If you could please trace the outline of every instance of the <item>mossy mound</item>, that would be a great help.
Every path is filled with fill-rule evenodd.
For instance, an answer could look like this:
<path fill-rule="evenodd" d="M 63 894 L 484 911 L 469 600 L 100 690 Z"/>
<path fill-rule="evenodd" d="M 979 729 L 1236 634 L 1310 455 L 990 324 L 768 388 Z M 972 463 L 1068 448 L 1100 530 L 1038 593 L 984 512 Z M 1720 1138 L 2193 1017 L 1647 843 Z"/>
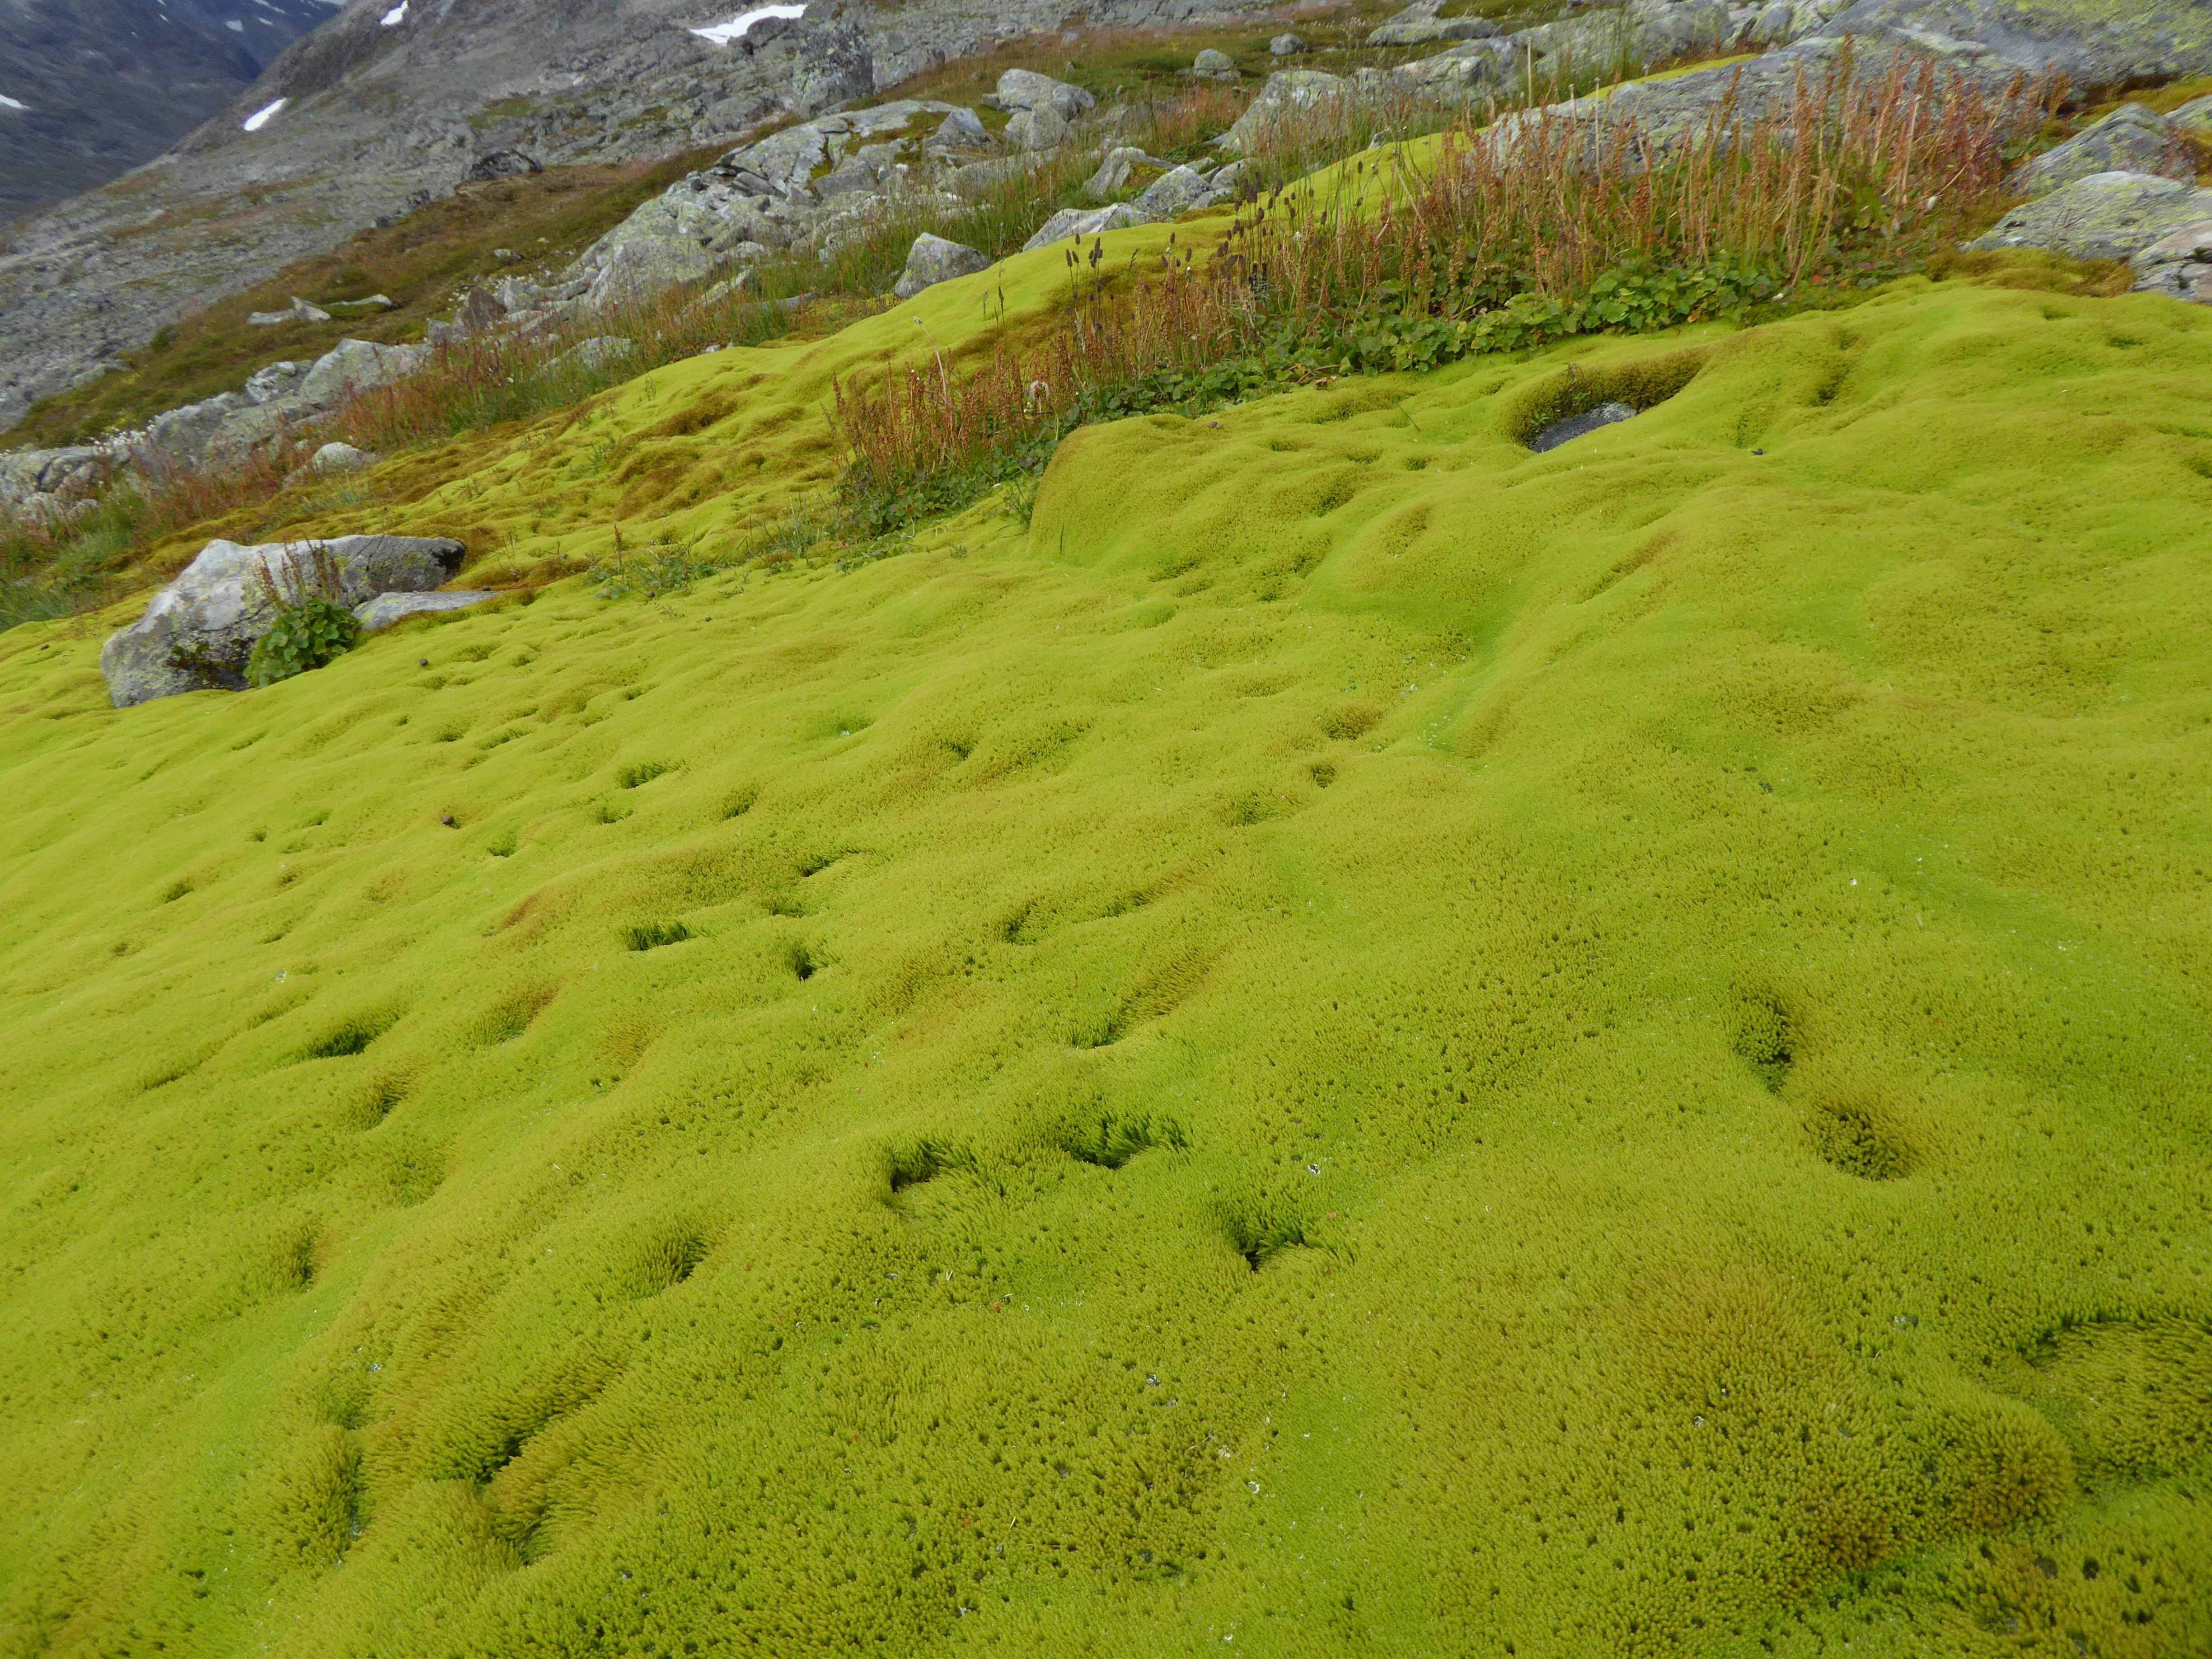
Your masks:
<path fill-rule="evenodd" d="M 327 669 L 259 691 L 107 708 L 91 629 L 21 628 L 0 638 L 1 1023 L 0 1650 L 28 1653 L 1463 1653 L 1467 1655 L 2190 1653 L 2212 1644 L 2212 1117 L 2206 1106 L 2212 590 L 2200 526 L 2212 495 L 2212 317 L 2172 303 L 1908 284 L 1853 310 L 1747 331 L 1615 342 L 1078 432 L 1048 472 L 1028 528 L 991 501 L 865 569 L 720 578 L 678 598 L 605 604 L 573 585 L 373 638 Z M 651 378 L 394 515 L 395 530 L 477 514 L 519 568 L 629 509 L 687 533 L 735 535 L 830 461 L 817 347 L 732 355 Z M 1565 380 L 1644 388 L 1645 412 L 1540 457 L 1519 439 Z M 833 346 L 852 362 L 977 301 L 953 283 Z"/>

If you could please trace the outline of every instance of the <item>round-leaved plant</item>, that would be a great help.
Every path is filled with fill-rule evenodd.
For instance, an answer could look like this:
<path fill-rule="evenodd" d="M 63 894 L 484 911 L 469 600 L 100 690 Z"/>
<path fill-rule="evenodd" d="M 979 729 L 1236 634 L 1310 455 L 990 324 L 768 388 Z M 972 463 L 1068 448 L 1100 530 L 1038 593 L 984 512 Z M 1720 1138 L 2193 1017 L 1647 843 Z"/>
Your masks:
<path fill-rule="evenodd" d="M 279 610 L 270 629 L 254 646 L 246 668 L 246 679 L 250 687 L 263 687 L 324 665 L 356 644 L 362 632 L 359 622 L 344 605 L 325 597 L 311 596 Z"/>

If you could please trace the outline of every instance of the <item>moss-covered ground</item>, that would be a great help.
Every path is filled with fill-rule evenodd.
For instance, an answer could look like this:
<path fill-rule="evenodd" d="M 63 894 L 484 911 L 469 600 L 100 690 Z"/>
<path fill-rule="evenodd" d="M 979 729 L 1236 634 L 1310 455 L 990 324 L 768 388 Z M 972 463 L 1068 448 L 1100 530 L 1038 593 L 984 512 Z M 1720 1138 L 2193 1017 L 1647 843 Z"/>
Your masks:
<path fill-rule="evenodd" d="M 732 571 L 674 598 L 607 602 L 575 580 L 374 638 L 328 669 L 260 691 L 108 708 L 95 658 L 131 608 L 0 635 L 0 1654 L 369 1654 L 2187 1655 L 2212 1648 L 2212 961 L 2204 895 L 2212 828 L 2211 315 L 2181 305 L 1912 281 L 1844 313 L 1556 351 L 1078 431 L 1054 459 L 1026 525 L 996 495 L 865 568 Z M 538 427 L 386 464 L 376 512 L 305 528 L 466 529 L 479 574 L 665 538 L 731 545 L 835 476 L 828 376 L 1035 310 L 1060 277 L 1049 252 L 817 342 L 694 359 Z M 1668 402 L 1540 457 L 1516 441 L 1559 388 L 1681 351 L 1705 355 Z"/>

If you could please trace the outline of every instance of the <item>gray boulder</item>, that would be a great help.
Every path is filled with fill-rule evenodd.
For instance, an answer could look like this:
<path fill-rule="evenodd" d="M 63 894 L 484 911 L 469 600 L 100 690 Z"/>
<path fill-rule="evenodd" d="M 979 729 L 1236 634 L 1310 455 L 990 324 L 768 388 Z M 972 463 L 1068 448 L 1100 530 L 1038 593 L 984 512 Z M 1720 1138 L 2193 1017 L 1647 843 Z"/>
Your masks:
<path fill-rule="evenodd" d="M 2128 261 L 2170 234 L 2212 216 L 2212 189 L 2198 189 L 2169 178 L 2113 171 L 2079 179 L 2005 215 L 1990 231 L 1967 246 L 1978 250 L 2022 247 L 2045 248 L 2080 258 Z"/>
<path fill-rule="evenodd" d="M 149 421 L 143 432 L 143 447 L 167 460 L 196 466 L 234 447 L 234 432 L 225 431 L 234 416 L 250 415 L 258 407 L 242 392 L 225 392 L 168 410 Z"/>
<path fill-rule="evenodd" d="M 275 615 L 263 581 L 264 569 L 285 593 L 314 588 L 319 550 L 337 566 L 339 602 L 355 606 L 383 592 L 426 592 L 450 580 L 465 554 L 462 544 L 449 539 L 353 535 L 324 544 L 300 543 L 244 546 L 222 539 L 211 542 L 178 577 L 156 594 L 138 622 L 111 636 L 101 651 L 101 666 L 114 706 L 120 708 L 202 688 L 243 689 L 246 662 Z"/>
<path fill-rule="evenodd" d="M 308 371 L 308 364 L 287 360 L 268 364 L 250 375 L 242 389 L 244 396 L 253 404 L 265 404 L 296 392 L 300 382 Z"/>
<path fill-rule="evenodd" d="M 1017 112 L 1009 122 L 1004 133 L 1009 143 L 1025 151 L 1045 151 L 1059 148 L 1066 143 L 1073 131 L 1067 119 L 1051 103 L 1042 103 L 1036 106 Z"/>
<path fill-rule="evenodd" d="M 958 109 L 945 117 L 933 136 L 937 143 L 949 149 L 981 150 L 988 148 L 990 141 L 988 131 L 978 116 L 972 110 Z"/>
<path fill-rule="evenodd" d="M 2172 112 L 2166 118 L 2177 129 L 2203 138 L 2212 138 L 2212 94 L 2191 100 Z"/>
<path fill-rule="evenodd" d="M 939 283 L 984 270 L 992 264 L 988 257 L 977 250 L 925 232 L 912 245 L 903 271 L 892 290 L 898 300 L 904 301 Z"/>
<path fill-rule="evenodd" d="M 1429 18 L 1394 21 L 1380 26 L 1369 34 L 1366 44 L 1371 47 L 1406 47 L 1448 41 L 1453 42 L 1494 37 L 1501 32 L 1497 24 L 1481 17 L 1445 20 Z"/>
<path fill-rule="evenodd" d="M 1196 55 L 1189 72 L 1199 77 L 1232 82 L 1242 78 L 1234 60 L 1226 54 L 1216 49 L 1209 47 L 1202 50 Z"/>
<path fill-rule="evenodd" d="M 2212 304 L 2212 216 L 2167 234 L 2136 253 L 2131 262 L 2138 273 L 2134 291 L 2154 293 L 2199 303 Z"/>
<path fill-rule="evenodd" d="M 314 452 L 308 464 L 310 469 L 318 475 L 331 476 L 359 471 L 373 464 L 379 458 L 374 454 L 343 441 L 332 441 L 323 444 Z"/>
<path fill-rule="evenodd" d="M 544 170 L 541 163 L 529 155 L 516 149 L 508 149 L 493 151 L 480 157 L 470 167 L 465 177 L 470 181 L 476 182 L 541 173 Z"/>
<path fill-rule="evenodd" d="M 548 366 L 550 370 L 571 369 L 596 373 L 635 356 L 638 349 L 634 341 L 623 337 L 602 336 L 588 338 L 559 356 Z"/>
<path fill-rule="evenodd" d="M 1274 36 L 1269 42 L 1270 55 L 1279 58 L 1301 54 L 1311 50 L 1307 42 L 1292 32 Z"/>
<path fill-rule="evenodd" d="M 1034 71 L 1015 69 L 1002 73 L 994 92 L 999 106 L 1010 111 L 1028 111 L 1047 105 L 1052 107 L 1065 119 L 1071 121 L 1095 108 L 1095 98 L 1082 88 Z"/>
<path fill-rule="evenodd" d="M 813 181 L 815 191 L 824 202 L 838 196 L 879 191 L 897 173 L 897 147 L 888 145 L 864 145 L 843 157 L 829 173 Z"/>
<path fill-rule="evenodd" d="M 602 312 L 625 305 L 640 305 L 679 283 L 702 280 L 711 276 L 720 262 L 714 252 L 697 241 L 682 235 L 653 236 L 641 228 L 608 252 L 599 263 L 580 303 L 588 310 Z M 641 215 L 658 204 L 648 204 Z"/>
<path fill-rule="evenodd" d="M 1103 199 L 1117 193 L 1127 186 L 1137 167 L 1164 165 L 1155 161 L 1140 147 L 1121 146 L 1109 150 L 1099 167 L 1085 185 L 1086 193 L 1095 199 Z"/>
<path fill-rule="evenodd" d="M 360 393 L 383 386 L 416 372 L 427 363 L 433 353 L 426 346 L 385 345 L 349 337 L 313 363 L 299 382 L 295 396 L 312 408 L 319 410 L 333 409 Z"/>
<path fill-rule="evenodd" d="M 1208 179 L 1187 165 L 1176 167 L 1148 186 L 1131 204 L 1142 219 L 1154 222 L 1175 218 L 1196 207 L 1210 204 L 1216 194 Z"/>
<path fill-rule="evenodd" d="M 1389 79 L 1397 86 L 1430 98 L 1463 99 L 1477 88 L 1505 81 L 1511 71 L 1523 62 L 1516 38 L 1511 40 L 1488 40 L 1466 43 L 1392 70 Z"/>
<path fill-rule="evenodd" d="M 247 320 L 250 325 L 262 326 L 273 325 L 292 321 L 320 322 L 331 320 L 331 313 L 295 295 L 290 297 L 287 309 L 275 312 L 257 312 L 249 313 Z"/>
<path fill-rule="evenodd" d="M 1270 76 L 1261 92 L 1225 134 L 1222 147 L 1235 153 L 1249 149 L 1268 126 L 1346 95 L 1352 88 L 1343 77 L 1316 70 L 1282 70 Z"/>
<path fill-rule="evenodd" d="M 472 606 L 500 596 L 497 592 L 486 590 L 457 590 L 447 592 L 392 592 L 380 593 L 353 607 L 353 613 L 365 633 L 373 633 L 416 617 L 447 613 Z"/>
<path fill-rule="evenodd" d="M 1094 210 L 1065 209 L 1054 213 L 1024 247 L 1024 252 L 1034 251 L 1067 239 L 1096 236 L 1105 232 L 1146 222 L 1146 217 L 1128 204 L 1117 204 Z"/>
<path fill-rule="evenodd" d="M 1980 59 L 2005 72 L 2058 73 L 2077 87 L 2123 86 L 2212 71 L 2212 8 L 2197 0 L 2129 0 L 2117 5 L 2104 0 L 1859 0 L 1826 21 L 1825 33 L 1882 37 L 1914 46 L 1948 63 L 1967 67 Z"/>
<path fill-rule="evenodd" d="M 2177 129 L 2166 118 L 2140 104 L 2128 103 L 2062 143 L 2015 168 L 2007 184 L 2017 194 L 2037 198 L 2092 174 L 2116 172 L 2159 175 L 2194 182 L 2195 164 Z"/>

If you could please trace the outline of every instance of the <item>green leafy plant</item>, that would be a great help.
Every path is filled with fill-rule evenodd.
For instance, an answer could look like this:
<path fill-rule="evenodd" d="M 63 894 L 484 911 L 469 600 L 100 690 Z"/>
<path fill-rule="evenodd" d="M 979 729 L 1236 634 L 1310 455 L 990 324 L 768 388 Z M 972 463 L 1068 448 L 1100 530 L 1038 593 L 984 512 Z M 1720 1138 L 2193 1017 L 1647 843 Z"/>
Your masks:
<path fill-rule="evenodd" d="M 249 687 L 264 687 L 324 665 L 352 648 L 361 635 L 360 623 L 343 600 L 343 575 L 326 548 L 317 545 L 304 562 L 293 562 L 285 577 L 280 577 L 263 561 L 260 587 L 275 614 L 270 628 L 253 646 L 244 675 Z"/>

